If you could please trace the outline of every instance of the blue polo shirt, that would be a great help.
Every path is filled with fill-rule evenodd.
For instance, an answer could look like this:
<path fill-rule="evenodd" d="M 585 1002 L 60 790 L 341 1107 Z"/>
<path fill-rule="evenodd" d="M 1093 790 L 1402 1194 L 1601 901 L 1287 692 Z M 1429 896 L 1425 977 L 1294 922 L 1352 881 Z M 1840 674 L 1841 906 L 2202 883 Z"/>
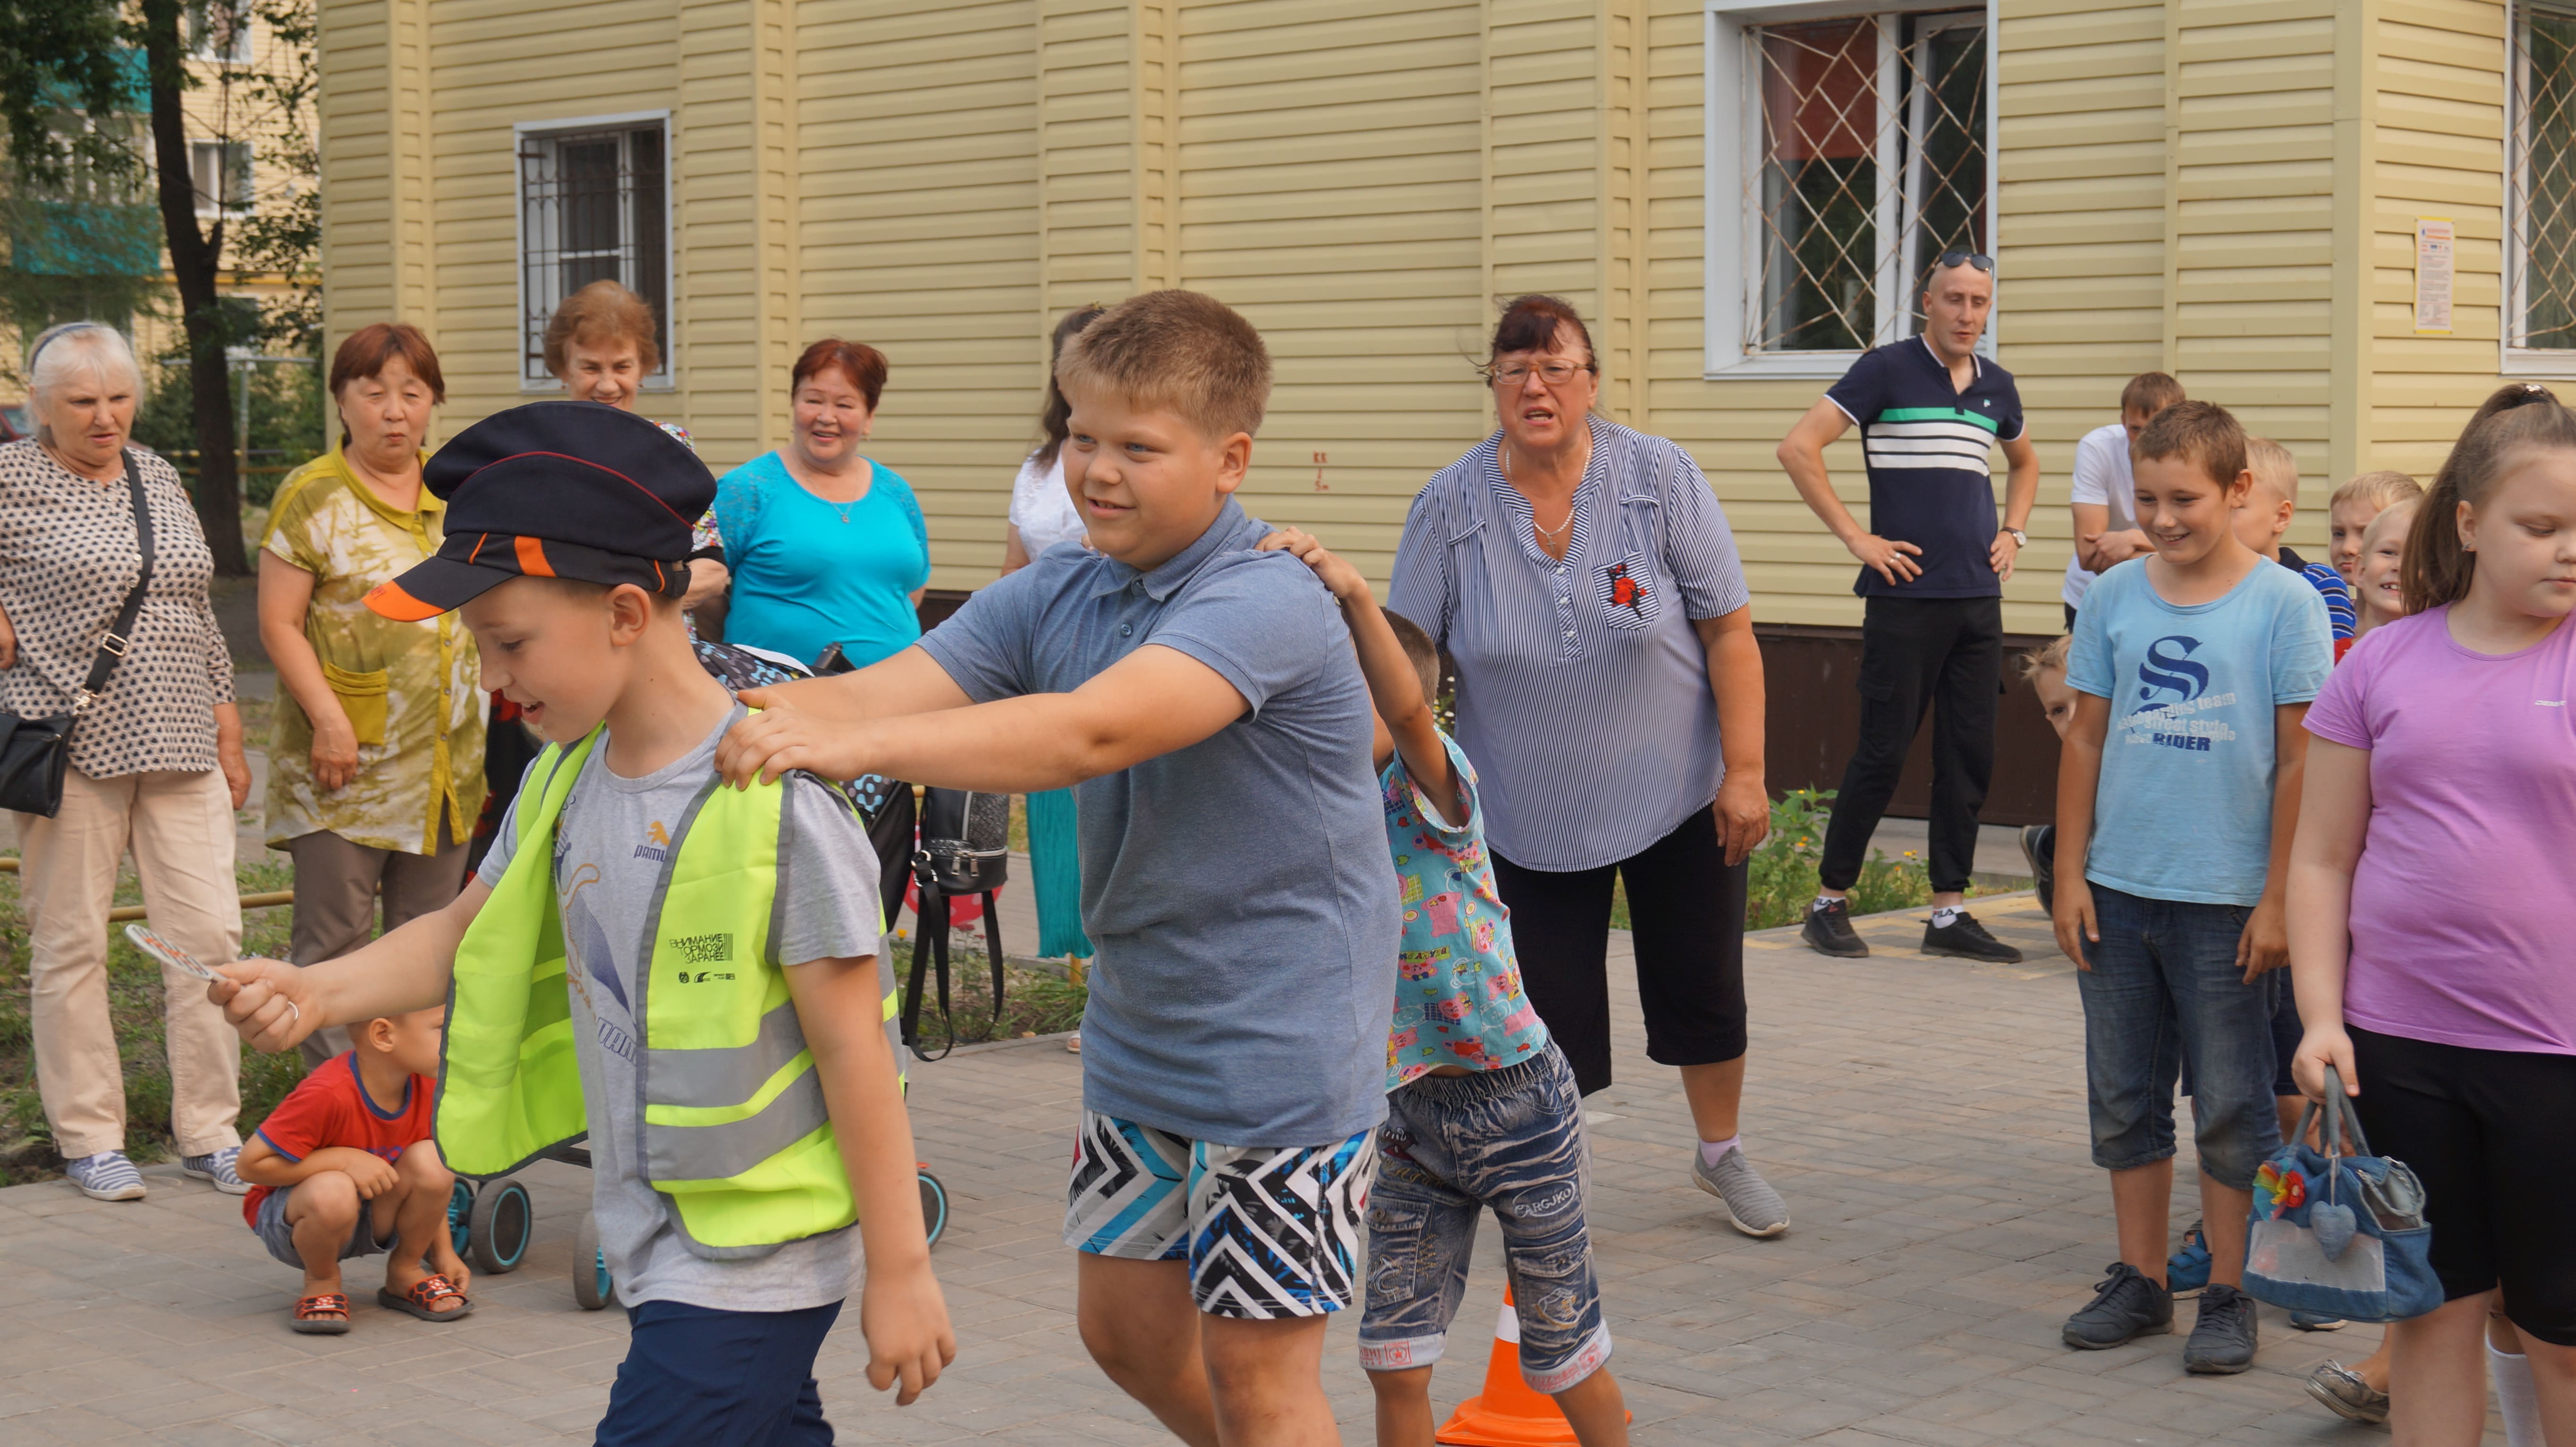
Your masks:
<path fill-rule="evenodd" d="M 1340 609 L 1310 570 L 1289 554 L 1252 551 L 1269 529 L 1229 499 L 1214 525 L 1184 552 L 1146 573 L 1097 553 L 1062 545 L 980 591 L 919 644 L 974 701 L 1073 690 L 1147 643 L 1172 648 L 1216 671 L 1244 697 L 1250 712 L 1202 742 L 1076 786 L 1083 926 L 1098 948 L 1082 1030 L 1085 1107 L 1201 1141 L 1238 1146 L 1310 1146 L 1339 1142 L 1383 1120 L 1387 1045 L 1402 917 L 1373 764 L 1371 703 Z"/>
<path fill-rule="evenodd" d="M 2023 437 L 2026 425 L 2011 374 L 1983 357 L 1972 357 L 1976 376 L 1963 392 L 1955 386 L 1948 368 L 1920 335 L 1864 352 L 1825 396 L 1861 429 L 1869 489 L 1871 532 L 1919 546 L 1921 576 L 1891 586 L 1876 570 L 1863 566 L 1853 590 L 1860 595 L 1929 598 L 2000 596 L 2002 586 L 1988 558 L 2000 523 L 1990 475 L 1995 444 Z"/>

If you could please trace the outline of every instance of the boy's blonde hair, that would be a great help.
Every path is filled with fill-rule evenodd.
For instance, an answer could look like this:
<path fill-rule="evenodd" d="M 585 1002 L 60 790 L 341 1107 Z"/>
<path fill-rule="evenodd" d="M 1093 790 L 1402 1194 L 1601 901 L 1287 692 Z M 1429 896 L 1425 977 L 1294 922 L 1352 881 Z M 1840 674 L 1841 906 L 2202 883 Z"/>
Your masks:
<path fill-rule="evenodd" d="M 2252 474 L 2254 483 L 2295 506 L 2299 498 L 2299 476 L 2295 458 L 2285 446 L 2269 438 L 2248 436 L 2245 449 L 2246 465 Z"/>
<path fill-rule="evenodd" d="M 2377 510 L 2386 510 L 2400 502 L 2421 499 L 2424 489 L 2411 475 L 2393 470 L 2378 470 L 2357 475 L 2335 489 L 2329 498 L 2329 507 L 2355 500 L 2367 501 Z"/>
<path fill-rule="evenodd" d="M 2072 634 L 2060 634 L 2041 647 L 2024 651 L 2018 659 L 2021 676 L 2026 680 L 2034 678 L 2043 671 L 2054 670 L 2062 673 L 2067 670 L 2071 652 Z"/>
<path fill-rule="evenodd" d="M 1271 362 L 1258 331 L 1237 313 L 1209 295 L 1170 288 L 1141 294 L 1109 309 L 1068 341 L 1054 368 L 1057 381 L 1068 395 L 1087 387 L 1107 388 L 1135 406 L 1163 408 L 1178 414 L 1212 443 L 1238 433 L 1257 434 L 1272 382 Z"/>

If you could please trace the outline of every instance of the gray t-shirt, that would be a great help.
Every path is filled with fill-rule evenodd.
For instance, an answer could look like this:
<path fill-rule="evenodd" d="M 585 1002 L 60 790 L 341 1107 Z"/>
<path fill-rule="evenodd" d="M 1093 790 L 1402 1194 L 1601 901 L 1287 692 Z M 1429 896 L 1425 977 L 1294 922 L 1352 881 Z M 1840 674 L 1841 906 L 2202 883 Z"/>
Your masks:
<path fill-rule="evenodd" d="M 1252 551 L 1269 529 L 1230 500 L 1205 535 L 1149 574 L 1099 554 L 1060 546 L 985 589 L 919 644 L 973 700 L 1073 690 L 1147 643 L 1170 647 L 1218 672 L 1249 704 L 1249 712 L 1202 742 L 1077 785 L 1083 925 L 1099 950 L 1084 1019 L 1084 1100 L 1088 1109 L 1195 1139 L 1234 1146 L 1310 1146 L 1338 1142 L 1383 1120 L 1385 1060 L 1401 915 L 1371 754 L 1372 708 L 1346 628 L 1329 593 L 1293 555 Z"/>
<path fill-rule="evenodd" d="M 724 731 L 746 714 L 739 706 L 690 753 L 650 775 L 629 779 L 609 770 L 605 736 L 586 761 L 559 818 L 552 873 L 564 919 L 569 993 L 594 1166 L 594 1207 L 600 1238 L 623 1305 L 665 1300 L 725 1310 L 787 1311 L 837 1302 L 857 1291 L 864 1278 L 860 1234 L 854 1227 L 789 1243 L 765 1257 L 716 1261 L 693 1256 L 667 1214 L 663 1198 L 640 1178 L 635 1065 L 638 1035 L 630 1008 L 637 960 L 650 954 L 645 932 L 672 831 L 714 777 L 713 753 Z M 812 777 L 790 773 L 784 782 L 776 957 L 791 964 L 878 954 L 878 867 L 863 826 L 847 805 Z M 532 798 L 533 780 L 520 791 L 478 873 L 485 884 L 497 884 L 518 847 L 517 804 Z"/>

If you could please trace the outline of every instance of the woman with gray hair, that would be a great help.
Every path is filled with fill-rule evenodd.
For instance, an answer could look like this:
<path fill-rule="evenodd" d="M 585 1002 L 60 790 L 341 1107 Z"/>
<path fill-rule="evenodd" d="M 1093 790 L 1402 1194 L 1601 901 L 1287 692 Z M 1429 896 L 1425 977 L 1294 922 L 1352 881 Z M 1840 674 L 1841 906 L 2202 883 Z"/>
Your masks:
<path fill-rule="evenodd" d="M 125 1092 L 107 990 L 108 919 L 120 860 L 130 847 L 153 930 L 209 964 L 234 959 L 240 939 L 234 816 L 251 787 L 229 656 L 209 603 L 213 558 L 175 470 L 156 454 L 127 446 L 142 381 L 126 339 L 101 323 L 73 322 L 39 335 L 26 363 L 38 436 L 0 445 L 0 708 L 24 718 L 75 714 L 61 804 L 53 815 L 17 813 L 23 906 L 30 922 L 32 1019 L 40 1096 L 69 1177 L 86 1195 L 103 1200 L 141 1199 L 145 1183 L 125 1153 Z M 197 980 L 165 966 L 165 1032 L 172 1087 L 172 1125 L 185 1173 L 238 1195 L 239 1042 Z M 105 684 L 77 708 L 93 659 L 140 578 L 142 604 Z"/>

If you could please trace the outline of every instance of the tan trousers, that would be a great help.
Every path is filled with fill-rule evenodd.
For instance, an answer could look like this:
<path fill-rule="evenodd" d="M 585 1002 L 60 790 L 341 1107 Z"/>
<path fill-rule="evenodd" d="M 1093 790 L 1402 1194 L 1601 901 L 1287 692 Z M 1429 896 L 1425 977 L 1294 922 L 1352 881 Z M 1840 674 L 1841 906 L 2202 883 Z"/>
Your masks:
<path fill-rule="evenodd" d="M 111 1019 L 106 971 L 113 890 L 121 858 L 131 847 L 151 928 L 182 950 L 209 965 L 235 959 L 242 932 L 235 872 L 235 820 L 221 771 L 156 771 L 98 779 L 68 770 L 62 807 L 54 818 L 17 814 L 22 857 L 21 896 L 30 922 L 32 1018 L 40 1093 L 59 1153 L 68 1159 L 125 1148 L 124 1074 Z M 199 980 L 163 966 L 166 1051 L 172 1083 L 172 1129 L 183 1156 L 239 1145 L 239 1040 Z"/>
<path fill-rule="evenodd" d="M 374 938 L 379 891 L 385 933 L 454 901 L 464 880 L 467 846 L 450 842 L 443 818 L 438 853 L 426 856 L 365 846 L 323 829 L 292 838 L 286 846 L 294 862 L 296 898 L 290 951 L 295 965 L 308 966 L 351 953 Z M 347 1027 L 333 1025 L 309 1035 L 300 1047 L 309 1070 L 351 1047 Z"/>

